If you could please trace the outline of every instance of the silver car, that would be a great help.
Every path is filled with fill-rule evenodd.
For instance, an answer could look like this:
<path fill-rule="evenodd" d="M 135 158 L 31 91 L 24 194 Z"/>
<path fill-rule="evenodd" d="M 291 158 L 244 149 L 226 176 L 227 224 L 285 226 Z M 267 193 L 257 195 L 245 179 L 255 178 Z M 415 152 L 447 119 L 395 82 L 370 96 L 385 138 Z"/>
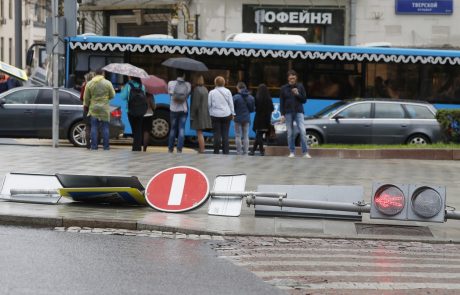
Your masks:
<path fill-rule="evenodd" d="M 19 87 L 0 94 L 0 137 L 24 138 L 28 137 L 37 138 L 52 138 L 52 87 Z M 83 119 L 83 107 L 79 97 L 79 92 L 71 89 L 59 89 L 59 137 L 62 139 L 66 138 L 74 145 L 80 147 L 86 146 L 85 127 Z M 110 137 L 115 138 L 123 133 L 124 127 L 121 121 L 121 111 L 120 107 L 111 106 Z"/>
<path fill-rule="evenodd" d="M 310 145 L 316 145 L 324 143 L 359 144 L 429 144 L 442 140 L 441 128 L 435 117 L 437 111 L 434 106 L 426 102 L 395 100 L 367 100 L 340 101 L 327 107 L 311 117 L 306 117 L 304 121 L 307 135 L 307 139 Z M 277 137 L 285 144 L 286 140 L 286 128 L 284 124 L 276 124 Z M 300 142 L 296 131 L 296 142 Z"/>

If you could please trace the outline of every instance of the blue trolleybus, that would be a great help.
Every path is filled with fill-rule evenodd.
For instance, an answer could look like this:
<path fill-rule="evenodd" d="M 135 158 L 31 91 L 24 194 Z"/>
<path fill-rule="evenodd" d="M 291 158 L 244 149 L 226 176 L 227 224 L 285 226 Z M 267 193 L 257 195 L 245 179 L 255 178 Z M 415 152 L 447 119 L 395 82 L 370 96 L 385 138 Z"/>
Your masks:
<path fill-rule="evenodd" d="M 219 74 L 226 79 L 228 88 L 234 93 L 237 81 L 245 82 L 254 95 L 260 83 L 266 84 L 270 89 L 275 107 L 272 120 L 279 118 L 279 89 L 286 81 L 286 72 L 290 69 L 294 69 L 307 89 L 308 101 L 304 106 L 306 115 L 310 115 L 339 100 L 354 98 L 395 98 L 423 100 L 434 103 L 437 108 L 447 108 L 458 107 L 460 103 L 460 52 L 453 50 L 439 50 L 353 46 L 332 46 L 326 45 L 258 42 L 186 40 L 163 38 L 120 37 L 102 36 L 78 36 L 66 38 L 66 82 L 71 76 L 77 83 L 82 83 L 84 74 L 113 62 L 127 62 L 144 69 L 149 73 L 167 80 L 175 79 L 175 71 L 160 64 L 170 57 L 186 56 L 204 62 L 210 70 L 202 73 L 209 89 L 213 88 L 213 80 Z M 157 107 L 152 127 L 152 144 L 166 144 L 169 130 L 169 96 L 165 94 L 155 95 Z M 131 130 L 126 115 L 126 106 L 117 95 L 112 103 L 123 107 L 123 121 L 126 127 L 125 134 L 130 134 Z M 117 89 L 127 81 L 125 76 L 107 73 Z M 187 120 L 186 137 L 195 137 L 195 131 L 190 128 L 190 120 Z M 193 82 L 193 72 L 188 80 Z"/>

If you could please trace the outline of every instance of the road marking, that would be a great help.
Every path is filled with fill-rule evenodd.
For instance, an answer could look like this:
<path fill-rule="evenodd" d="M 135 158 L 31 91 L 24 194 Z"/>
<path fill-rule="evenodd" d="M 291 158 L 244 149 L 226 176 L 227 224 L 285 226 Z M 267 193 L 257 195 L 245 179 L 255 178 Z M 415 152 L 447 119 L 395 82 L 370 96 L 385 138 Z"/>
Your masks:
<path fill-rule="evenodd" d="M 355 262 L 333 261 L 275 261 L 272 260 L 268 261 L 234 261 L 235 264 L 241 266 L 320 266 L 330 266 L 353 267 L 367 267 L 390 268 L 401 268 L 402 266 L 405 268 L 441 268 L 456 269 L 460 268 L 460 265 L 433 264 L 404 263 L 386 262 L 381 261 L 377 262 Z"/>
<path fill-rule="evenodd" d="M 343 290 L 347 289 L 366 290 L 368 289 L 373 290 L 393 290 L 391 291 L 400 290 L 427 289 L 443 289 L 456 290 L 460 289 L 460 284 L 451 284 L 429 283 L 377 283 L 341 282 L 333 282 L 335 283 L 317 284 L 310 284 L 290 286 L 277 286 L 281 289 L 291 289 L 294 287 L 297 289 L 307 289 L 311 290 L 320 289 L 330 289 Z"/>
<path fill-rule="evenodd" d="M 172 182 L 170 194 L 169 193 L 168 205 L 179 205 L 181 204 L 184 188 L 185 186 L 186 174 L 174 174 Z"/>
<path fill-rule="evenodd" d="M 225 258 L 230 258 L 236 261 L 245 260 L 253 258 L 268 258 L 272 260 L 291 258 L 295 258 L 295 260 L 299 261 L 303 259 L 307 260 L 314 259 L 332 259 L 331 255 L 305 254 L 290 254 L 268 253 L 257 253 L 244 255 L 232 256 L 219 256 Z M 332 257 L 337 258 L 352 259 L 356 259 L 363 260 L 361 259 L 374 260 L 383 257 L 382 255 L 368 254 L 370 255 L 353 255 L 337 254 Z M 433 262 L 431 261 L 450 262 L 460 262 L 460 258 L 438 257 L 425 257 L 421 258 L 417 258 L 417 261 L 426 261 Z M 414 260 L 414 257 L 404 257 L 396 255 L 384 255 L 385 260 Z"/>
<path fill-rule="evenodd" d="M 380 272 L 363 272 L 341 271 L 253 271 L 253 273 L 262 278 L 267 277 L 311 277 L 315 276 L 342 277 L 405 277 L 437 279 L 453 279 L 460 278 L 460 273 L 433 273 L 411 272 L 388 272 L 384 271 Z"/>

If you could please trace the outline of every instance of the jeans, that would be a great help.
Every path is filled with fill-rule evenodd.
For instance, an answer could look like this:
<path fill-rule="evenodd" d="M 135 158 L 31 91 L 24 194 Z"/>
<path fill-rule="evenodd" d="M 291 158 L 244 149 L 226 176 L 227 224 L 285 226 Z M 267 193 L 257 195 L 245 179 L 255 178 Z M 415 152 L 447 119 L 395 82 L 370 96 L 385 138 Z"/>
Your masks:
<path fill-rule="evenodd" d="M 97 150 L 98 148 L 98 138 L 99 128 L 102 128 L 103 146 L 104 150 L 108 150 L 109 148 L 109 122 L 100 120 L 94 117 L 91 117 L 91 149 L 93 150 Z"/>
<path fill-rule="evenodd" d="M 238 155 L 242 154 L 246 154 L 248 153 L 249 141 L 249 122 L 239 123 L 234 122 L 235 136 L 235 140 L 237 152 Z M 243 134 L 243 142 L 241 138 L 241 137 Z M 241 153 L 242 149 L 243 146 L 243 153 Z"/>
<path fill-rule="evenodd" d="M 303 154 L 307 153 L 307 145 L 306 132 L 304 122 L 304 114 L 302 113 L 286 113 L 285 115 L 287 131 L 287 136 L 288 146 L 291 153 L 295 153 L 295 148 L 294 127 L 293 123 L 295 122 L 299 130 L 300 134 L 302 152 Z"/>
<path fill-rule="evenodd" d="M 183 144 L 184 146 L 185 130 L 185 125 L 187 117 L 187 112 L 174 112 L 170 111 L 170 117 L 171 127 L 169 136 L 168 149 L 170 153 L 174 150 L 174 146 L 176 135 L 178 140 L 177 143 L 177 152 L 182 152 Z"/>
<path fill-rule="evenodd" d="M 214 154 L 219 154 L 220 147 L 222 147 L 223 154 L 229 154 L 229 135 L 230 121 L 231 121 L 230 117 L 215 117 L 211 116 L 212 123 L 214 135 L 213 137 L 214 141 L 213 142 Z"/>

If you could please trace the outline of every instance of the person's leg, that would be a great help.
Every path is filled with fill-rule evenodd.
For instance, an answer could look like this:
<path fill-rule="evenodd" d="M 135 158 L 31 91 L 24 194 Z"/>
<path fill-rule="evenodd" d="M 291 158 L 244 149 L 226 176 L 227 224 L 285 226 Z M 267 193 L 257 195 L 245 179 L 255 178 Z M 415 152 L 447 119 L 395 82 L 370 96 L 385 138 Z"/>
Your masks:
<path fill-rule="evenodd" d="M 241 154 L 242 146 L 241 136 L 242 134 L 242 126 L 240 123 L 234 122 L 234 129 L 235 137 L 236 151 L 239 156 Z"/>
<path fill-rule="evenodd" d="M 229 132 L 230 124 L 231 120 L 228 118 L 222 118 L 222 146 L 223 154 L 229 154 Z"/>
<path fill-rule="evenodd" d="M 185 126 L 187 118 L 187 113 L 185 112 L 179 112 L 178 121 L 178 135 L 177 152 L 180 153 L 182 152 L 183 144 L 184 146 L 185 134 Z"/>
<path fill-rule="evenodd" d="M 171 112 L 170 110 L 170 121 L 171 127 L 169 136 L 168 147 L 169 152 L 173 152 L 174 148 L 175 141 L 176 137 L 176 132 L 178 124 L 177 116 L 177 112 Z"/>
<path fill-rule="evenodd" d="M 221 143 L 221 125 L 220 118 L 216 117 L 212 117 L 213 133 L 213 144 L 214 154 L 219 154 L 220 147 Z"/>
<path fill-rule="evenodd" d="M 102 121 L 101 124 L 102 124 L 102 128 L 103 146 L 104 150 L 108 150 L 110 149 L 109 136 L 110 138 L 109 125 L 109 121 Z"/>
<path fill-rule="evenodd" d="M 245 154 L 245 156 L 248 152 L 249 144 L 249 123 L 247 122 L 242 124 L 243 142 L 243 154 Z"/>
<path fill-rule="evenodd" d="M 145 152 L 150 142 L 150 133 L 152 129 L 153 116 L 147 116 L 143 118 L 142 123 L 142 128 L 143 138 L 142 142 L 143 146 L 143 151 Z"/>
<path fill-rule="evenodd" d="M 89 149 L 91 148 L 91 138 L 90 140 L 91 134 L 91 118 L 92 117 L 88 116 L 88 111 L 84 111 L 85 132 L 86 148 Z"/>
<path fill-rule="evenodd" d="M 98 146 L 98 136 L 99 122 L 97 118 L 93 117 L 91 117 L 91 127 L 92 125 L 91 132 L 91 149 L 93 150 L 97 150 Z"/>
<path fill-rule="evenodd" d="M 302 154 L 306 154 L 308 152 L 308 148 L 306 136 L 306 132 L 304 122 L 304 114 L 302 113 L 297 113 L 296 116 L 295 120 L 298 127 L 299 128 L 301 143 Z"/>
<path fill-rule="evenodd" d="M 293 126 L 294 118 L 294 114 L 290 113 L 286 113 L 285 116 L 286 121 L 287 135 L 288 147 L 291 154 L 294 153 L 295 153 L 295 145 L 294 130 Z"/>
<path fill-rule="evenodd" d="M 257 131 L 256 139 L 258 143 L 259 147 L 260 153 L 263 157 L 264 154 L 264 151 L 263 136 L 265 132 L 266 131 Z"/>
<path fill-rule="evenodd" d="M 132 147 L 132 151 L 140 151 L 141 149 L 141 130 L 142 126 L 140 124 L 141 122 L 139 117 L 135 117 L 130 115 L 128 115 L 128 119 L 131 126 L 132 134 L 133 138 Z"/>
<path fill-rule="evenodd" d="M 197 134 L 197 137 L 199 149 L 199 153 L 204 153 L 205 151 L 205 144 L 203 132 L 201 129 L 197 129 L 199 130 L 196 130 Z"/>

